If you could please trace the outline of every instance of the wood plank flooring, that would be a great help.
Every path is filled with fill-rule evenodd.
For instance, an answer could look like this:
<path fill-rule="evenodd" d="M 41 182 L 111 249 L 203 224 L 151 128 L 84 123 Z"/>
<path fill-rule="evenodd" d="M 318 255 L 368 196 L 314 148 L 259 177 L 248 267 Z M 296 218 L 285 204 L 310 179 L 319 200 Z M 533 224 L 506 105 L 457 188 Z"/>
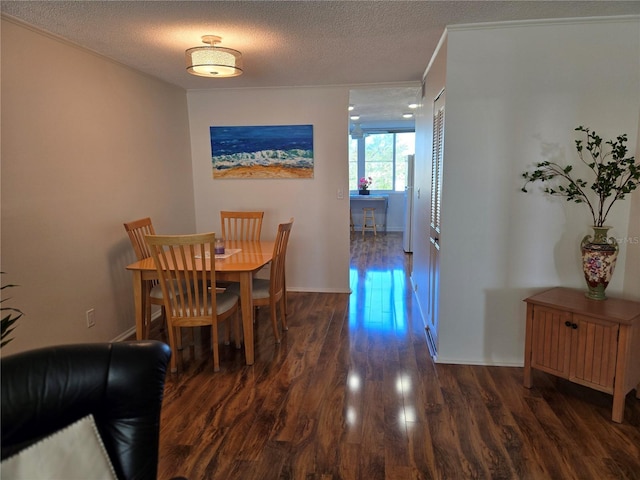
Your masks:
<path fill-rule="evenodd" d="M 259 310 L 256 321 L 255 366 L 245 367 L 242 350 L 220 344 L 221 372 L 213 373 L 209 332 L 197 329 L 193 345 L 178 353 L 179 373 L 168 375 L 161 424 L 159 480 L 180 476 L 190 479 L 330 480 L 345 479 L 640 479 L 640 403 L 631 392 L 627 397 L 624 424 L 611 423 L 611 397 L 535 372 L 535 388 L 528 390 L 522 386 L 522 368 L 491 367 L 433 364 L 427 349 L 423 326 L 411 294 L 407 269 L 412 256 L 403 254 L 400 233 L 352 235 L 351 283 L 354 294 L 289 293 L 289 327 L 280 346 L 274 344 L 267 308 Z M 164 341 L 164 333 L 156 324 L 151 336 Z"/>

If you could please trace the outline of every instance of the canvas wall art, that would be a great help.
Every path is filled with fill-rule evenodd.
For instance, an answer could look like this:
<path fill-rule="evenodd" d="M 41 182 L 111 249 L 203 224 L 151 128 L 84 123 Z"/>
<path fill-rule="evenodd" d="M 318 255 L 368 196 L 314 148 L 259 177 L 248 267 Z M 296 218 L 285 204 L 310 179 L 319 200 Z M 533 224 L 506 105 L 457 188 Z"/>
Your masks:
<path fill-rule="evenodd" d="M 256 179 L 313 178 L 314 167 L 313 148 L 313 125 L 277 125 L 275 126 L 210 126 L 210 133 L 213 175 L 213 179 Z"/>

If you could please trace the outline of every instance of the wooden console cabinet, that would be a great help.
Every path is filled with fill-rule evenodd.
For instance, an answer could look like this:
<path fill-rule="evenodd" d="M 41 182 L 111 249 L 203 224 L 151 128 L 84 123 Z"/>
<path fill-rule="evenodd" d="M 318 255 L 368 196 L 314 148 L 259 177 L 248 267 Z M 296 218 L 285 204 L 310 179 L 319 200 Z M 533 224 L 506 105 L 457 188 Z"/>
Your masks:
<path fill-rule="evenodd" d="M 537 369 L 585 386 L 608 393 L 613 395 L 612 421 L 623 422 L 625 395 L 636 387 L 636 397 L 640 399 L 640 302 L 611 298 L 602 301 L 588 299 L 582 290 L 558 287 L 526 298 L 527 308 L 525 355 L 524 362 L 524 387 L 532 388 L 532 368 Z"/>

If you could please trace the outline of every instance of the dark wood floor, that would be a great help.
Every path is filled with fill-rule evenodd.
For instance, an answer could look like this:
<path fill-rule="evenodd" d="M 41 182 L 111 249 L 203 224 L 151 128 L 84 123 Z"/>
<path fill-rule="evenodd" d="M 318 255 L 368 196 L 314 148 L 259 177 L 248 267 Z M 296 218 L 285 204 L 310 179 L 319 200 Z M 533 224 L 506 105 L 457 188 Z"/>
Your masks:
<path fill-rule="evenodd" d="M 610 422 L 611 397 L 535 372 L 535 389 L 522 388 L 522 368 L 489 367 L 434 364 L 428 354 L 423 327 L 410 292 L 407 266 L 411 256 L 402 253 L 401 234 L 392 233 L 375 237 L 352 236 L 351 286 L 354 294 L 290 293 L 288 328 L 281 345 L 274 345 L 267 309 L 260 310 L 256 319 L 256 365 L 245 367 L 241 350 L 221 345 L 221 372 L 213 373 L 209 331 L 196 331 L 195 345 L 179 353 L 180 373 L 168 376 L 162 416 L 159 479 L 181 476 L 191 479 L 276 479 L 325 480 L 334 479 L 640 479 L 640 400 L 628 395 L 623 425 Z M 154 326 L 153 337 L 164 340 L 164 333 Z"/>

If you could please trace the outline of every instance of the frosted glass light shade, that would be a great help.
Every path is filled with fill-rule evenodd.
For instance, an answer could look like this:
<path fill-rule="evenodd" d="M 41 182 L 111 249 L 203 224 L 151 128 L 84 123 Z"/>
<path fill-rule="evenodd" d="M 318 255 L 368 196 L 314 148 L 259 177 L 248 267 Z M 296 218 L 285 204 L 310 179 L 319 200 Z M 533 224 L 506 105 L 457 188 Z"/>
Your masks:
<path fill-rule="evenodd" d="M 242 65 L 242 57 L 240 52 L 236 50 L 228 48 L 212 46 L 201 46 L 185 50 L 187 70 L 191 74 L 199 76 L 220 78 L 237 76 L 243 74 Z"/>

